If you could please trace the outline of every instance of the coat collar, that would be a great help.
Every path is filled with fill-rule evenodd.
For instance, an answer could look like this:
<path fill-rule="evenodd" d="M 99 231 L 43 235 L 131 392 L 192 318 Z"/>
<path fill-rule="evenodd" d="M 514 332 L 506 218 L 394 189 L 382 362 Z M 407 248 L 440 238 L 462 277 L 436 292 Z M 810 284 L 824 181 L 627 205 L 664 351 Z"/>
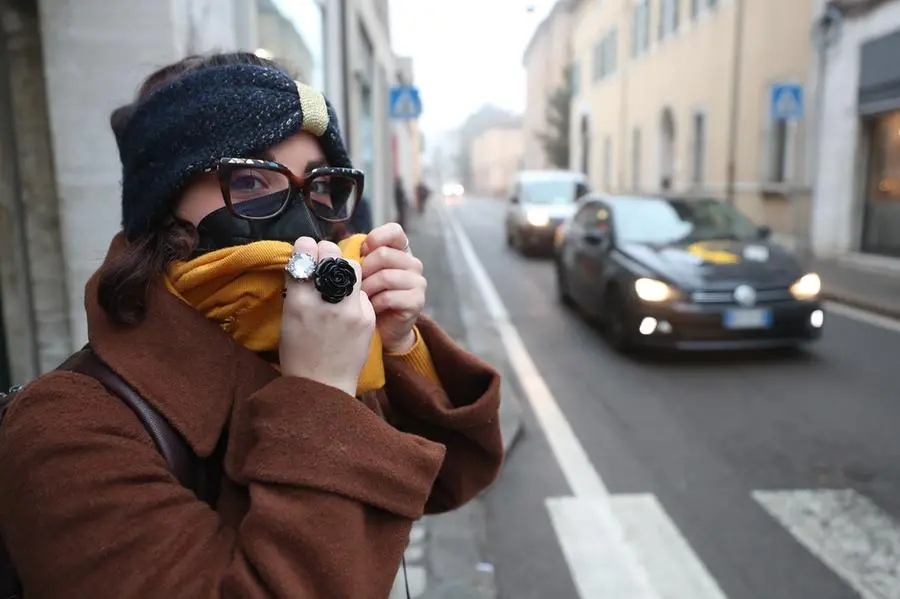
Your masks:
<path fill-rule="evenodd" d="M 97 355 L 129 383 L 180 432 L 198 456 L 204 457 L 211 454 L 225 426 L 234 402 L 250 394 L 277 377 L 277 371 L 262 359 L 238 343 L 215 323 L 208 320 L 169 292 L 162 280 L 155 282 L 149 290 L 146 319 L 134 327 L 120 327 L 111 322 L 98 304 L 97 296 L 100 268 L 87 283 L 85 297 L 89 341 Z M 123 251 L 127 243 L 120 234 L 112 241 L 106 261 Z"/>

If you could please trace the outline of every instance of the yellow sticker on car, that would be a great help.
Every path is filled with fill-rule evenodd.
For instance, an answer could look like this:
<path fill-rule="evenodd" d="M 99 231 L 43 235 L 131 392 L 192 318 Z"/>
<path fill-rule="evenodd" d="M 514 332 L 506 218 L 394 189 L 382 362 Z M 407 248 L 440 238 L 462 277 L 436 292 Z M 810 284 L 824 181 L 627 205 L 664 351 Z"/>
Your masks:
<path fill-rule="evenodd" d="M 734 253 L 723 248 L 722 246 L 716 247 L 718 244 L 706 242 L 697 242 L 687 247 L 686 251 L 707 263 L 718 264 L 735 264 L 741 262 L 741 257 Z"/>

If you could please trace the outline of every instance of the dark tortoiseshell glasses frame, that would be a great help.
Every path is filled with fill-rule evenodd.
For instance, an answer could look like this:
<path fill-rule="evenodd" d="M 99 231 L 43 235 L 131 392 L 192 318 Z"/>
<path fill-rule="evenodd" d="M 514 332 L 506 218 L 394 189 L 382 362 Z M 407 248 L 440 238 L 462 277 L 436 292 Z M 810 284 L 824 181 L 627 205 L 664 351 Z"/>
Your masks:
<path fill-rule="evenodd" d="M 352 218 L 362 199 L 365 176 L 363 172 L 357 169 L 336 167 L 323 167 L 315 168 L 301 176 L 296 175 L 287 167 L 275 161 L 261 159 L 225 157 L 220 159 L 216 166 L 209 168 L 204 172 L 217 172 L 221 192 L 227 208 L 232 215 L 240 219 L 254 221 L 276 218 L 285 212 L 298 195 L 302 198 L 310 212 L 320 219 L 333 223 L 345 222 Z M 286 177 L 289 183 L 289 192 L 285 196 L 285 200 L 277 211 L 263 217 L 243 214 L 234 207 L 231 198 L 231 179 L 233 172 L 250 168 L 256 168 L 276 172 Z M 317 214 L 310 192 L 310 186 L 316 179 L 335 177 L 351 180 L 354 185 L 353 196 L 353 205 L 347 216 L 340 218 L 329 218 Z"/>

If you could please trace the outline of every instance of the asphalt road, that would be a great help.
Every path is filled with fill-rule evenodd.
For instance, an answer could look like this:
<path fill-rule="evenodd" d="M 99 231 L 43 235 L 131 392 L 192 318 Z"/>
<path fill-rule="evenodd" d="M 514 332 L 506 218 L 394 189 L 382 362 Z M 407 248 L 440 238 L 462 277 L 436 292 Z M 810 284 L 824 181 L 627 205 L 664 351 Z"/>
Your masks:
<path fill-rule="evenodd" d="M 596 329 L 556 302 L 552 262 L 520 257 L 505 247 L 502 203 L 486 200 L 468 200 L 449 207 L 470 240 L 536 366 L 612 497 L 646 494 L 654 497 L 727 599 L 900 599 L 900 400 L 896 375 L 900 358 L 900 333 L 829 313 L 823 340 L 801 353 L 711 354 L 668 360 L 634 361 L 611 352 Z M 503 599 L 579 598 L 572 569 L 561 548 L 562 540 L 548 515 L 547 498 L 572 496 L 572 490 L 532 409 L 525 408 L 526 433 L 509 459 L 502 477 L 487 496 L 489 549 Z M 674 595 L 672 589 L 657 589 L 660 597 Z"/>

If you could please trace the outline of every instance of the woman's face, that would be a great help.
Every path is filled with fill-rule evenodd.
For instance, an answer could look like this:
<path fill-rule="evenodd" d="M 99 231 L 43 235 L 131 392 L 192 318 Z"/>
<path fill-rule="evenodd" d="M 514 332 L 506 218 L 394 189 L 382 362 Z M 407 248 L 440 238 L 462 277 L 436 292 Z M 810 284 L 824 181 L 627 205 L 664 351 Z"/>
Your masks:
<path fill-rule="evenodd" d="M 287 167 L 295 174 L 300 176 L 315 168 L 327 166 L 319 143 L 312 134 L 301 132 L 270 148 L 264 155 L 259 157 L 275 161 Z M 208 173 L 203 175 L 186 188 L 176 209 L 176 216 L 197 226 L 203 218 L 224 206 L 224 201 L 218 179 L 215 173 Z"/>

